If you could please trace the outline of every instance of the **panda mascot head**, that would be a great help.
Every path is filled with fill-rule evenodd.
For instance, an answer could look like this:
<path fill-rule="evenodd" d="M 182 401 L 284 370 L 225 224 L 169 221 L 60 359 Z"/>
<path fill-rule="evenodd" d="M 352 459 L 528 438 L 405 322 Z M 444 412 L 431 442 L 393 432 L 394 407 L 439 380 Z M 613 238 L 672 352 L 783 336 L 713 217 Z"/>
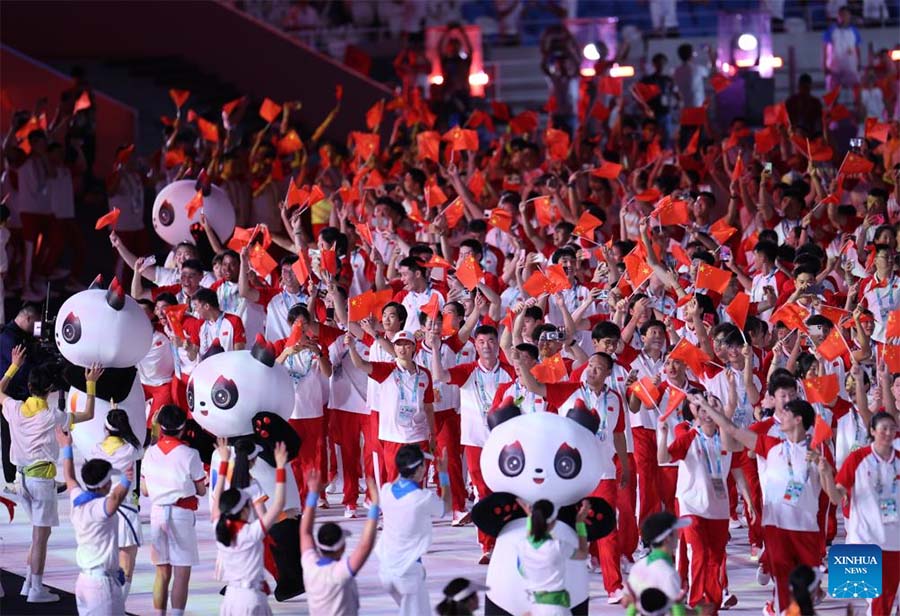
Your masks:
<path fill-rule="evenodd" d="M 189 217 L 185 206 L 196 196 L 199 190 L 202 194 L 202 211 L 215 232 L 223 241 L 232 235 L 235 224 L 235 211 L 226 192 L 209 182 L 203 173 L 198 180 L 178 180 L 164 187 L 158 194 L 154 202 L 152 213 L 153 228 L 161 238 L 173 246 L 181 242 L 193 242 L 191 226 L 200 221 L 200 208 Z"/>
<path fill-rule="evenodd" d="M 107 412 L 114 406 L 126 410 L 132 430 L 139 435 L 144 433 L 146 421 L 145 399 L 135 366 L 145 357 L 151 347 L 153 331 L 152 326 L 142 307 L 133 299 L 125 294 L 118 280 L 114 279 L 107 290 L 99 288 L 99 277 L 91 287 L 68 298 L 60 308 L 55 323 L 55 341 L 60 352 L 72 365 L 66 368 L 65 377 L 70 386 L 67 403 L 70 412 L 83 412 L 86 402 L 84 368 L 96 362 L 104 368 L 104 372 L 97 384 L 94 419 L 76 425 L 73 431 L 73 441 L 80 451 L 87 452 L 95 444 L 105 438 L 104 426 Z"/>
<path fill-rule="evenodd" d="M 234 437 L 254 433 L 254 416 L 264 411 L 286 420 L 290 417 L 293 408 L 294 396 L 292 380 L 286 369 L 275 361 L 275 351 L 271 344 L 258 337 L 252 349 L 212 354 L 203 359 L 193 371 L 187 387 L 188 406 L 194 418 L 203 429 L 219 437 Z"/>
<path fill-rule="evenodd" d="M 510 399 L 489 414 L 488 423 L 491 430 L 481 454 L 481 467 L 485 482 L 492 491 L 509 493 L 528 502 L 544 499 L 549 500 L 559 507 L 575 503 L 592 492 L 600 480 L 600 468 L 593 462 L 600 452 L 595 433 L 599 424 L 596 414 L 584 409 L 574 409 L 566 416 L 546 412 L 522 414 Z"/>

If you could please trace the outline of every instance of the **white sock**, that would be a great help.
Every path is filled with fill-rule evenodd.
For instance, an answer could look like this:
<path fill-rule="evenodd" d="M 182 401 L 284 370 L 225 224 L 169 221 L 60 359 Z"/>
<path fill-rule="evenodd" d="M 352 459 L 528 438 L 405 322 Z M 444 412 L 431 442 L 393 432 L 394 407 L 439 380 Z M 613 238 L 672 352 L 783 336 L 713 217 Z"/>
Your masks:
<path fill-rule="evenodd" d="M 23 596 L 27 596 L 31 586 L 31 582 L 32 576 L 30 566 L 26 570 L 25 579 L 22 586 L 21 593 L 19 593 Z"/>
<path fill-rule="evenodd" d="M 40 575 L 36 574 L 31 574 L 31 588 L 40 591 L 42 588 L 42 579 L 43 575 L 41 573 Z"/>
<path fill-rule="evenodd" d="M 129 580 L 124 583 L 122 591 L 123 599 L 127 599 L 128 596 L 130 592 L 131 585 L 131 581 Z"/>
<path fill-rule="evenodd" d="M 184 614 L 184 609 L 180 609 L 170 608 L 167 613 L 171 616 L 183 616 Z"/>

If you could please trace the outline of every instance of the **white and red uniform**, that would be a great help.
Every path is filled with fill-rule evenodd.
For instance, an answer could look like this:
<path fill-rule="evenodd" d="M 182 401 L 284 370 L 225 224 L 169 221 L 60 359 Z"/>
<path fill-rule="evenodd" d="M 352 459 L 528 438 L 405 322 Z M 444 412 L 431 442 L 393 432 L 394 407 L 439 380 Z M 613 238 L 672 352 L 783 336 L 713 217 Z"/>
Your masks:
<path fill-rule="evenodd" d="M 873 277 L 865 279 L 861 285 L 860 294 L 867 308 L 872 312 L 875 322 L 875 327 L 871 338 L 882 343 L 886 342 L 886 327 L 888 315 L 900 306 L 900 277 L 893 275 L 887 280 L 879 282 Z"/>
<path fill-rule="evenodd" d="M 419 315 L 421 308 L 427 304 L 433 296 L 437 296 L 439 307 L 442 308 L 445 302 L 443 294 L 435 288 L 430 285 L 421 292 L 410 291 L 404 290 L 394 296 L 394 301 L 402 304 L 407 312 L 407 319 L 404 325 L 404 329 L 411 332 L 417 330 L 420 326 Z"/>
<path fill-rule="evenodd" d="M 251 522 L 238 523 L 239 527 L 231 545 L 226 546 L 216 541 L 218 562 L 221 568 L 222 580 L 226 582 L 225 598 L 219 611 L 220 616 L 236 616 L 248 614 L 271 614 L 265 589 L 264 552 L 264 543 L 266 531 L 258 518 Z"/>
<path fill-rule="evenodd" d="M 729 501 L 727 481 L 731 468 L 732 454 L 724 449 L 718 431 L 711 436 L 707 436 L 700 428 L 689 429 L 683 422 L 676 429 L 676 434 L 668 449 L 672 461 L 678 463 L 676 495 L 679 515 L 692 517 L 692 525 L 684 530 L 684 539 L 687 544 L 687 553 L 690 566 L 690 585 L 688 604 L 694 606 L 706 602 L 716 605 L 722 604 L 723 582 L 721 571 L 725 559 L 728 540 Z"/>
<path fill-rule="evenodd" d="M 117 517 L 117 532 L 119 549 L 143 544 L 143 535 L 139 515 L 138 495 L 136 491 L 135 470 L 135 463 L 143 458 L 143 449 L 135 447 L 118 437 L 108 436 L 105 440 L 95 446 L 90 453 L 89 459 L 100 459 L 107 460 L 111 465 L 114 471 L 125 477 L 133 486 L 131 494 L 120 505 Z"/>
<path fill-rule="evenodd" d="M 283 364 L 292 379 L 294 391 L 294 404 L 289 422 L 301 439 L 301 446 L 299 454 L 291 463 L 302 500 L 306 498 L 307 487 L 304 479 L 311 470 L 317 470 L 325 477 L 325 423 L 324 414 L 325 404 L 328 398 L 328 381 L 319 368 L 319 361 L 311 350 L 304 348 L 298 352 L 287 356 Z"/>
<path fill-rule="evenodd" d="M 283 289 L 275 294 L 267 294 L 268 296 L 262 299 L 266 302 L 265 336 L 266 340 L 271 341 L 281 340 L 288 337 L 291 332 L 291 327 L 287 320 L 289 311 L 293 306 L 301 303 L 306 304 L 309 300 L 309 296 L 302 290 L 295 294 Z M 264 290 L 257 290 L 262 294 Z"/>
<path fill-rule="evenodd" d="M 380 385 L 372 379 L 367 379 L 366 400 L 370 415 L 365 434 L 366 447 L 364 451 L 366 476 L 374 477 L 377 471 L 382 483 L 387 482 L 384 454 L 379 437 Z M 395 358 L 382 346 L 383 342 L 373 339 L 367 335 L 363 342 L 368 345 L 367 352 L 361 356 L 369 362 L 392 362 Z M 378 460 L 378 469 L 375 468 L 375 460 L 376 456 Z"/>
<path fill-rule="evenodd" d="M 642 525 L 646 517 L 661 510 L 661 501 L 657 483 L 659 472 L 656 451 L 656 421 L 659 415 L 653 409 L 649 409 L 642 404 L 638 412 L 629 416 L 634 446 L 634 454 L 638 484 L 639 503 L 638 514 L 638 526 Z M 646 378 L 653 379 L 662 376 L 665 363 L 665 355 L 661 354 L 659 358 L 655 360 L 646 353 L 641 351 L 631 364 L 631 368 L 635 371 L 638 379 Z"/>
<path fill-rule="evenodd" d="M 898 499 L 900 495 L 900 450 L 892 449 L 889 460 L 883 460 L 869 445 L 851 452 L 835 477 L 836 482 L 847 490 L 850 501 L 850 513 L 847 523 L 846 543 L 851 544 L 874 544 L 882 549 L 882 595 L 870 602 L 870 614 L 892 614 L 895 607 L 895 602 L 900 576 L 900 518 L 898 514 Z"/>
<path fill-rule="evenodd" d="M 119 568 L 117 532 L 118 515 L 108 515 L 106 508 L 107 499 L 101 496 L 76 505 L 88 495 L 80 488 L 76 487 L 71 490 L 69 495 L 71 506 L 69 515 L 77 538 L 76 561 L 81 571 L 77 577 L 75 590 L 77 607 L 80 615 L 96 616 L 125 613 L 125 602 L 117 574 Z"/>
<path fill-rule="evenodd" d="M 219 300 L 219 308 L 224 312 L 233 314 L 238 316 L 242 322 L 247 336 L 251 339 L 255 339 L 258 334 L 262 334 L 265 326 L 266 316 L 264 307 L 265 297 L 262 293 L 256 302 L 250 301 L 240 295 L 238 283 L 220 279 L 210 286 L 210 289 L 216 292 Z"/>
<path fill-rule="evenodd" d="M 173 349 L 169 339 L 164 332 L 156 330 L 153 334 L 150 350 L 137 366 L 138 371 L 145 397 L 151 403 L 147 419 L 147 428 L 151 426 L 157 411 L 163 406 L 174 402 L 172 390 L 172 383 L 175 371 L 175 359 L 173 355 Z"/>
<path fill-rule="evenodd" d="M 203 321 L 193 337 L 192 343 L 199 346 L 199 357 L 203 357 L 217 339 L 225 352 L 235 350 L 235 344 L 246 344 L 246 338 L 244 326 L 240 318 L 233 314 L 222 311 L 215 321 Z"/>

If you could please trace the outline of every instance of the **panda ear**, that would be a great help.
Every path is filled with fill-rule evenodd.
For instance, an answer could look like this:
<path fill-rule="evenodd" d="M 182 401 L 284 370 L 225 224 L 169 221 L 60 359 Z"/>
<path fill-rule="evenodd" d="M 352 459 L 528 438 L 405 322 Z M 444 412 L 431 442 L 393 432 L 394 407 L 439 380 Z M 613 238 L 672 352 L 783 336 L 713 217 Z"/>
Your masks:
<path fill-rule="evenodd" d="M 211 192 L 211 179 L 207 173 L 206 169 L 202 169 L 197 178 L 195 185 L 195 191 L 202 191 L 203 197 L 208 197 Z"/>
<path fill-rule="evenodd" d="M 220 342 L 219 338 L 215 338 L 212 342 L 210 346 L 201 358 L 201 361 L 209 357 L 220 353 L 224 353 L 224 349 Z"/>
<path fill-rule="evenodd" d="M 113 278 L 106 295 L 107 304 L 112 308 L 117 311 L 121 310 L 124 306 L 125 302 L 125 296 L 124 291 L 117 278 Z"/>
<path fill-rule="evenodd" d="M 520 408 L 516 405 L 511 397 L 506 397 L 495 407 L 491 409 L 487 417 L 487 423 L 490 430 L 492 430 L 504 422 L 517 416 L 521 415 Z"/>
<path fill-rule="evenodd" d="M 98 289 L 101 287 L 103 278 L 102 274 L 98 274 L 93 280 L 88 288 L 91 289 Z"/>
<path fill-rule="evenodd" d="M 596 433 L 600 426 L 600 422 L 599 417 L 596 411 L 587 407 L 582 399 L 578 399 L 572 409 L 568 412 L 567 417 L 578 423 L 587 429 L 593 434 Z"/>
<path fill-rule="evenodd" d="M 265 365 L 269 367 L 274 367 L 276 356 L 274 346 L 266 341 L 261 334 L 258 334 L 251 350 L 251 356 Z"/>

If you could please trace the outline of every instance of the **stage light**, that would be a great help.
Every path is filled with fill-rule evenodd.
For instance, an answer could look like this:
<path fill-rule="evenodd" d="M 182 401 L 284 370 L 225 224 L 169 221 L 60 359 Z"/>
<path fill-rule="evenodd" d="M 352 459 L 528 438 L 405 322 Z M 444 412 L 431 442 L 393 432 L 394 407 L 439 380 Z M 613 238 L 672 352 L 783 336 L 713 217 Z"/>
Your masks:
<path fill-rule="evenodd" d="M 614 78 L 618 78 L 633 77 L 635 73 L 634 66 L 621 66 L 614 64 L 609 71 L 609 76 Z"/>
<path fill-rule="evenodd" d="M 442 85 L 444 81 L 443 75 L 439 74 L 437 75 L 430 76 L 428 80 L 431 85 Z"/>
<path fill-rule="evenodd" d="M 772 56 L 770 63 L 771 67 L 776 68 L 781 68 L 783 65 L 783 60 L 782 58 L 778 56 L 774 56 L 773 58 Z"/>
<path fill-rule="evenodd" d="M 738 36 L 737 45 L 740 50 L 749 52 L 750 51 L 755 51 L 758 47 L 758 38 L 752 34 L 745 33 Z"/>
<path fill-rule="evenodd" d="M 472 74 L 470 74 L 468 79 L 470 86 L 484 86 L 488 84 L 490 80 L 489 76 L 484 71 Z"/>
<path fill-rule="evenodd" d="M 596 74 L 596 70 L 592 67 L 587 67 L 580 69 L 580 74 L 584 77 L 594 77 Z"/>
<path fill-rule="evenodd" d="M 890 56 L 892 61 L 900 61 L 900 49 L 894 49 L 893 51 L 892 49 Z"/>
<path fill-rule="evenodd" d="M 735 63 L 738 68 L 748 68 L 754 66 L 755 62 L 754 58 L 740 58 L 742 59 L 737 59 Z"/>
<path fill-rule="evenodd" d="M 583 55 L 585 59 L 592 61 L 596 61 L 600 60 L 600 54 L 595 44 L 593 43 L 588 43 L 583 49 Z"/>

